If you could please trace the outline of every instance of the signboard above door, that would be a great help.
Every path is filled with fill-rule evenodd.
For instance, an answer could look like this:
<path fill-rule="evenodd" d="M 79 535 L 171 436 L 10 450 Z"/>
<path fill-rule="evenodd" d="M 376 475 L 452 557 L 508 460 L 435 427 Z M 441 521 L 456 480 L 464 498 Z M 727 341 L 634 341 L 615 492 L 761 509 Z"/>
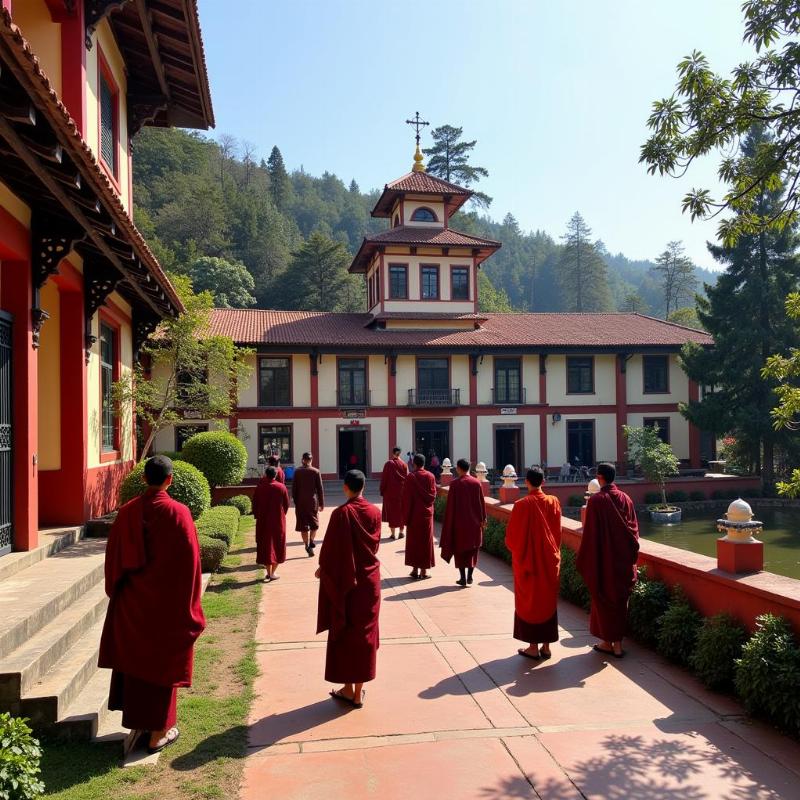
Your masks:
<path fill-rule="evenodd" d="M 361 419 L 366 417 L 366 409 L 347 409 L 342 411 L 342 415 L 344 419 Z"/>
<path fill-rule="evenodd" d="M 503 407 L 499 410 L 501 415 L 517 415 L 517 407 Z"/>

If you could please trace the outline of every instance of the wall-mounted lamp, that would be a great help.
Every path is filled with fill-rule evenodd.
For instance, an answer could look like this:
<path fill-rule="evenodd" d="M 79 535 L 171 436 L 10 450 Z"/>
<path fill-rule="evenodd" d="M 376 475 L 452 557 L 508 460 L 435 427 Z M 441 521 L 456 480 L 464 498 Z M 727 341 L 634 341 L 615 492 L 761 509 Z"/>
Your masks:
<path fill-rule="evenodd" d="M 552 423 L 555 424 L 561 421 L 562 417 L 560 413 L 556 412 L 552 414 Z"/>

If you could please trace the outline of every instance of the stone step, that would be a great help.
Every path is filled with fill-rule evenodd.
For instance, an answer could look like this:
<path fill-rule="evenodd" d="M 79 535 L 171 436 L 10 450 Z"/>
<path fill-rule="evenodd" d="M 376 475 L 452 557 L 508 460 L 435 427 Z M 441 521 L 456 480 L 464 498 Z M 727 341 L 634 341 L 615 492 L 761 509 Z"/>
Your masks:
<path fill-rule="evenodd" d="M 80 525 L 72 527 L 43 529 L 39 531 L 39 546 L 29 551 L 10 553 L 0 558 L 0 583 L 22 570 L 26 569 L 71 545 L 83 538 L 84 530 Z"/>
<path fill-rule="evenodd" d="M 0 582 L 0 663 L 5 663 L 5 659 L 95 586 L 103 580 L 104 570 L 105 539 L 82 540 L 51 556 L 44 559 Z"/>
<path fill-rule="evenodd" d="M 51 726 L 64 717 L 66 711 L 97 671 L 97 664 L 100 640 L 104 619 L 101 618 L 91 626 L 39 682 L 32 686 L 29 691 L 22 696 L 20 704 L 22 716 L 30 718 L 32 726 L 37 729 Z"/>
<path fill-rule="evenodd" d="M 121 712 L 112 712 L 108 710 L 108 704 L 111 670 L 96 669 L 85 685 L 49 730 L 49 735 L 59 738 L 104 741 L 123 741 L 127 732 L 121 728 Z"/>
<path fill-rule="evenodd" d="M 0 709 L 19 714 L 19 701 L 72 646 L 103 616 L 108 603 L 103 583 L 98 583 L 0 663 Z"/>

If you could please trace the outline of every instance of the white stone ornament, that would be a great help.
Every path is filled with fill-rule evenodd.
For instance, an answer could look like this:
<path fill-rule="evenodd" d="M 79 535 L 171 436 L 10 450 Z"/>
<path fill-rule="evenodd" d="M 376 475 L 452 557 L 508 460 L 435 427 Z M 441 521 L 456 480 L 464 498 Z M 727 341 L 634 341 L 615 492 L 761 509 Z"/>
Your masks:
<path fill-rule="evenodd" d="M 517 475 L 514 467 L 510 463 L 504 467 L 502 475 L 503 479 L 503 488 L 508 489 L 516 488 Z"/>
<path fill-rule="evenodd" d="M 442 470 L 441 474 L 444 475 L 452 476 L 452 463 L 450 459 L 446 457 L 442 462 Z"/>
<path fill-rule="evenodd" d="M 588 484 L 587 489 L 587 495 L 591 495 L 595 494 L 599 492 L 601 488 L 599 481 L 596 478 L 591 480 Z"/>
<path fill-rule="evenodd" d="M 481 461 L 476 464 L 475 471 L 478 480 L 483 482 L 487 481 L 488 470 L 484 462 Z"/>
<path fill-rule="evenodd" d="M 755 541 L 754 535 L 760 532 L 763 528 L 763 523 L 753 519 L 754 514 L 750 505 L 739 497 L 729 505 L 725 518 L 717 520 L 717 529 L 726 534 L 724 538 L 730 541 L 742 543 L 747 543 Z"/>

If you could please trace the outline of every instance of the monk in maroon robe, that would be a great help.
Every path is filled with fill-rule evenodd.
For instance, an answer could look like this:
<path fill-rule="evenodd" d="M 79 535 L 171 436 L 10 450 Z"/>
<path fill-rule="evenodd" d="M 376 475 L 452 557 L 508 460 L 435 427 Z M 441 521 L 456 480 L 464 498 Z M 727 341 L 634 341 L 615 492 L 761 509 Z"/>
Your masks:
<path fill-rule="evenodd" d="M 442 559 L 449 563 L 452 557 L 461 575 L 456 584 L 465 587 L 472 584 L 474 568 L 477 564 L 479 550 L 482 543 L 487 517 L 481 483 L 469 473 L 471 465 L 467 459 L 458 459 L 456 466 L 457 478 L 450 483 L 440 541 Z"/>
<path fill-rule="evenodd" d="M 395 446 L 392 453 L 392 457 L 384 464 L 380 485 L 380 494 L 382 498 L 382 520 L 388 523 L 390 530 L 390 539 L 394 540 L 396 536 L 396 531 L 399 527 L 399 538 L 403 539 L 404 535 L 405 522 L 403 516 L 402 498 L 403 488 L 409 472 L 407 465 L 400 457 L 401 449 Z"/>
<path fill-rule="evenodd" d="M 286 513 L 289 508 L 289 496 L 285 485 L 277 480 L 277 474 L 274 466 L 268 466 L 265 472 L 265 477 L 261 479 L 255 490 L 253 504 L 253 513 L 256 519 L 256 542 L 257 548 L 256 563 L 266 567 L 265 583 L 277 580 L 276 571 L 278 565 L 286 561 Z"/>
<path fill-rule="evenodd" d="M 295 530 L 301 533 L 308 557 L 312 557 L 316 546 L 315 539 L 319 524 L 319 512 L 324 510 L 324 494 L 320 471 L 312 466 L 313 456 L 307 452 L 302 454 L 302 465 L 295 470 L 292 485 L 292 496 L 295 506 L 296 521 Z"/>
<path fill-rule="evenodd" d="M 359 470 L 351 470 L 345 475 L 343 488 L 347 501 L 331 514 L 321 550 L 316 577 L 320 579 L 317 633 L 328 631 L 325 676 L 326 681 L 343 684 L 342 688 L 329 692 L 333 698 L 358 708 L 362 707 L 365 695 L 363 684 L 375 678 L 377 651 L 379 646 L 380 566 L 377 556 L 381 531 L 381 511 L 362 496 L 366 476 Z"/>
<path fill-rule="evenodd" d="M 276 471 L 276 475 L 275 480 L 283 484 L 286 484 L 285 474 L 283 470 L 280 465 L 279 457 L 276 455 L 272 455 L 268 457 L 267 462 L 268 466 L 273 466 Z"/>
<path fill-rule="evenodd" d="M 597 477 L 602 489 L 588 500 L 584 527 L 576 564 L 589 590 L 591 597 L 590 632 L 602 641 L 593 648 L 600 652 L 623 658 L 622 640 L 626 632 L 628 601 L 637 578 L 636 566 L 639 548 L 638 523 L 632 499 L 615 485 L 615 467 L 610 464 L 600 464 L 597 469 Z"/>
<path fill-rule="evenodd" d="M 438 492 L 434 475 L 425 469 L 425 455 L 418 453 L 413 456 L 414 469 L 405 481 L 403 490 L 402 503 L 403 518 L 406 524 L 407 532 L 405 555 L 405 564 L 412 567 L 411 579 L 424 579 L 429 577 L 427 570 L 435 565 L 434 538 L 433 530 L 434 522 L 434 503 Z"/>
<path fill-rule="evenodd" d="M 515 503 L 506 530 L 505 543 L 512 556 L 515 601 L 514 638 L 529 643 L 527 648 L 517 650 L 520 655 L 534 659 L 547 659 L 551 657 L 550 643 L 558 640 L 558 618 L 557 611 L 561 554 L 561 507 L 558 498 L 543 492 L 544 472 L 539 466 L 527 470 L 526 479 L 529 494 Z"/>
<path fill-rule="evenodd" d="M 141 731 L 149 731 L 148 750 L 157 752 L 176 741 L 179 735 L 176 725 L 176 689 L 191 686 L 194 643 L 206 626 L 201 603 L 202 592 L 199 547 L 196 528 L 189 509 L 169 496 L 166 491 L 172 482 L 172 462 L 164 456 L 155 456 L 146 462 L 144 473 L 148 487 L 144 495 L 134 499 L 121 508 L 109 535 L 105 563 L 105 590 L 110 599 L 100 644 L 99 667 L 112 669 L 109 709 L 123 711 L 123 725 L 131 730 L 134 740 Z"/>

